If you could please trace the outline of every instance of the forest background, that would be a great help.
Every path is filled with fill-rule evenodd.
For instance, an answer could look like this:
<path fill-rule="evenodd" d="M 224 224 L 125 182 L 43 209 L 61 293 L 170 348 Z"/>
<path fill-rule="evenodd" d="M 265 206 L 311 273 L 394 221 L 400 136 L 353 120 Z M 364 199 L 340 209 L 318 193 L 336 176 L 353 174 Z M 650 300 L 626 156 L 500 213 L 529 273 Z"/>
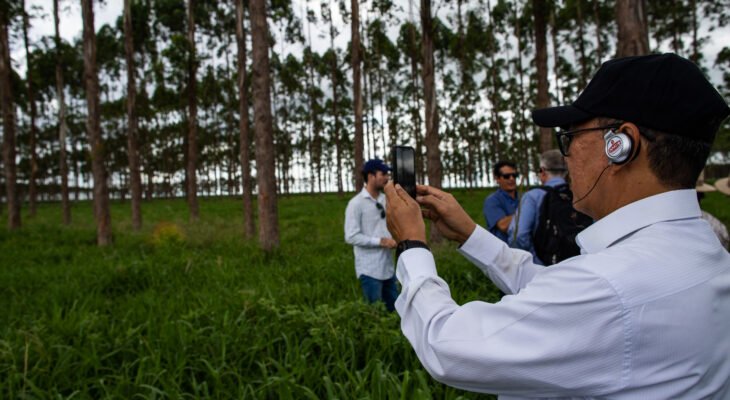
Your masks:
<path fill-rule="evenodd" d="M 262 17 L 258 32 L 253 7 L 261 2 L 193 0 L 74 1 L 58 0 L 42 2 L 0 1 L 8 60 L 3 74 L 9 82 L 3 98 L 3 167 L 0 200 L 7 202 L 10 225 L 20 225 L 20 205 L 26 201 L 31 217 L 39 200 L 62 200 L 65 222 L 70 221 L 68 202 L 95 197 L 100 244 L 109 241 L 108 199 L 131 199 L 135 230 L 141 226 L 140 199 L 185 196 L 192 220 L 198 217 L 197 196 L 243 195 L 247 236 L 254 236 L 253 194 L 270 200 L 259 206 L 259 237 L 265 248 L 276 246 L 276 195 L 303 192 L 351 192 L 360 186 L 359 165 L 370 157 L 387 158 L 392 144 L 408 144 L 416 147 L 420 181 L 445 188 L 491 186 L 490 166 L 502 158 L 517 160 L 523 173 L 522 185 L 535 184 L 535 162 L 539 152 L 556 147 L 549 130 L 535 128 L 528 117 L 531 108 L 572 101 L 601 62 L 618 55 L 672 51 L 698 62 L 726 98 L 730 93 L 730 1 L 650 1 L 622 0 L 512 1 L 500 0 L 408 1 L 278 0 L 261 4 Z M 707 176 L 711 180 L 725 175 L 730 152 L 730 122 L 724 123 L 716 143 Z M 627 52 L 621 49 L 633 36 L 645 42 Z M 268 111 L 256 126 L 256 107 Z M 94 23 L 94 11 L 103 15 L 104 23 Z"/>

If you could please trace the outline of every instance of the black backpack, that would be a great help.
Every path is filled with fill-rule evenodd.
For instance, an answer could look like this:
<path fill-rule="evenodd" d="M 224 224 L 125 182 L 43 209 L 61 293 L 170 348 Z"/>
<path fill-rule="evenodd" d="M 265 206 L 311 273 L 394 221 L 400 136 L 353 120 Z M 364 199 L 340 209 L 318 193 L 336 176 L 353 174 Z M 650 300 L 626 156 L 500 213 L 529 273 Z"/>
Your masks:
<path fill-rule="evenodd" d="M 551 265 L 580 254 L 580 250 L 575 240 L 577 234 L 594 222 L 590 217 L 575 210 L 572 205 L 572 193 L 566 183 L 555 187 L 543 186 L 538 188 L 547 191 L 541 204 L 538 225 L 533 237 L 533 243 L 538 257 L 547 265 Z"/>

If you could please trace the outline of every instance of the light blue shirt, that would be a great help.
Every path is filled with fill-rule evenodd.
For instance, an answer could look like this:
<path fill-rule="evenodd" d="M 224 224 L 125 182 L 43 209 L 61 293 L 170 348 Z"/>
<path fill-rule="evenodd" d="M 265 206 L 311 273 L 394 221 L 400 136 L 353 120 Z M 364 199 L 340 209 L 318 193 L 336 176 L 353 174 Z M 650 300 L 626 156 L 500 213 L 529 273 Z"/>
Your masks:
<path fill-rule="evenodd" d="M 533 261 L 537 264 L 544 265 L 544 263 L 536 254 L 532 238 L 537 229 L 540 216 L 540 209 L 544 198 L 547 193 L 544 189 L 536 188 L 525 193 L 522 198 L 508 229 L 508 243 L 510 247 L 517 248 L 529 251 L 533 256 Z M 555 187 L 567 183 L 562 177 L 554 177 L 545 182 L 545 186 Z M 515 228 L 517 230 L 515 235 Z"/>
<path fill-rule="evenodd" d="M 386 196 L 381 192 L 375 200 L 364 187 L 363 190 L 350 200 L 346 209 L 344 230 L 346 242 L 354 246 L 355 269 L 357 277 L 364 274 L 373 278 L 383 280 L 390 279 L 394 274 L 394 264 L 391 250 L 380 246 L 380 238 L 393 238 L 387 228 L 386 219 L 382 217 L 381 210 L 377 207 L 376 202 L 381 204 L 384 211 L 386 206 Z"/>
<path fill-rule="evenodd" d="M 500 394 L 500 398 L 723 399 L 730 399 L 730 254 L 723 249 L 709 225 L 702 218 L 694 189 L 665 192 L 624 206 L 598 221 L 576 237 L 583 253 L 546 269 L 533 263 L 531 253 L 511 248 L 479 226 L 459 250 L 507 294 L 498 304 L 475 301 L 460 305 L 453 301 L 447 283 L 437 275 L 434 259 L 430 251 L 418 248 L 405 251 L 398 260 L 397 276 L 403 287 L 396 303 L 402 329 L 425 368 L 437 380 L 465 390 Z"/>

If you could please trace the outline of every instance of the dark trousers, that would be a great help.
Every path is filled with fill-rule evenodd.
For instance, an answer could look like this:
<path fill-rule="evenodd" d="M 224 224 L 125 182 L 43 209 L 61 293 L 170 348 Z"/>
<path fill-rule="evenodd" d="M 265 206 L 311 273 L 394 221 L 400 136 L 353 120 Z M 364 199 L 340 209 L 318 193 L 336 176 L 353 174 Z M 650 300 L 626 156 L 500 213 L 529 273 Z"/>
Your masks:
<path fill-rule="evenodd" d="M 373 303 L 377 301 L 381 301 L 385 303 L 386 309 L 389 311 L 394 311 L 394 304 L 398 294 L 397 282 L 395 276 L 392 277 L 386 280 L 379 280 L 366 275 L 360 275 L 359 278 L 365 299 L 369 303 Z"/>

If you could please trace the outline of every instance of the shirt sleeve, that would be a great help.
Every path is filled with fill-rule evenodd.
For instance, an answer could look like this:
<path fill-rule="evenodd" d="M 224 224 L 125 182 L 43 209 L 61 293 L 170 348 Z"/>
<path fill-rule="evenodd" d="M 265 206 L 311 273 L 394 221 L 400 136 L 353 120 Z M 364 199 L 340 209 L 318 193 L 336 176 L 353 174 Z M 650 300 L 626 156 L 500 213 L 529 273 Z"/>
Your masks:
<path fill-rule="evenodd" d="M 600 396 L 619 390 L 624 383 L 622 373 L 627 351 L 623 331 L 625 312 L 610 285 L 584 268 L 553 268 L 538 275 L 515 296 L 506 296 L 496 304 L 477 301 L 459 305 L 452 299 L 447 283 L 437 275 L 433 256 L 426 249 L 412 249 L 404 252 L 398 260 L 397 275 L 403 289 L 395 306 L 402 319 L 402 329 L 424 367 L 436 380 L 452 386 L 472 391 L 530 397 Z M 509 249 L 505 244 L 494 259 L 502 263 L 512 262 L 515 269 L 525 267 L 529 254 L 519 250 Z"/>
<path fill-rule="evenodd" d="M 489 196 L 485 201 L 483 207 L 483 211 L 487 228 L 491 233 L 495 234 L 499 231 L 497 226 L 497 222 L 508 215 L 506 211 L 499 202 L 496 196 Z"/>
<path fill-rule="evenodd" d="M 502 241 L 478 226 L 465 243 L 460 247 L 459 251 L 485 274 L 505 293 L 512 294 L 519 292 L 534 276 L 537 272 L 544 268 L 533 263 L 532 254 L 526 251 L 510 248 Z"/>
<path fill-rule="evenodd" d="M 509 228 L 508 242 L 511 247 L 530 251 L 532 247 L 532 234 L 537 223 L 537 219 L 538 203 L 534 192 L 529 192 L 524 195 L 512 221 Z"/>
<path fill-rule="evenodd" d="M 362 211 L 351 201 L 346 208 L 345 223 L 345 241 L 349 244 L 354 246 L 369 247 L 379 247 L 381 238 L 369 236 L 364 234 L 361 227 Z"/>

